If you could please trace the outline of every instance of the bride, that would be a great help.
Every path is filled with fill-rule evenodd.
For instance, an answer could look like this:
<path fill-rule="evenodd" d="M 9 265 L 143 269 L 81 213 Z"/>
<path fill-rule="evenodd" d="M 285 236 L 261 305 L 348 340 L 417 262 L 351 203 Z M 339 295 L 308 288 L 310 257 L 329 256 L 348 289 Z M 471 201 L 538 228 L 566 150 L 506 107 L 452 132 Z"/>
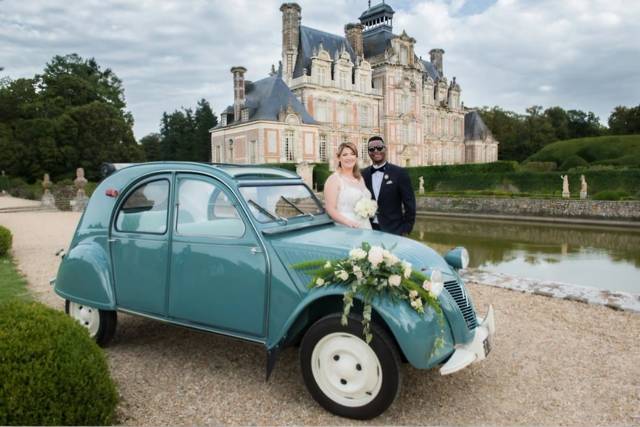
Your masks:
<path fill-rule="evenodd" d="M 357 148 L 352 142 L 341 143 L 337 150 L 338 166 L 336 171 L 327 180 L 324 187 L 326 210 L 330 217 L 335 221 L 346 226 L 354 228 L 362 228 L 371 229 L 371 224 L 368 217 L 362 217 L 356 213 L 356 205 L 361 199 L 371 200 L 371 194 L 366 187 L 357 164 Z"/>

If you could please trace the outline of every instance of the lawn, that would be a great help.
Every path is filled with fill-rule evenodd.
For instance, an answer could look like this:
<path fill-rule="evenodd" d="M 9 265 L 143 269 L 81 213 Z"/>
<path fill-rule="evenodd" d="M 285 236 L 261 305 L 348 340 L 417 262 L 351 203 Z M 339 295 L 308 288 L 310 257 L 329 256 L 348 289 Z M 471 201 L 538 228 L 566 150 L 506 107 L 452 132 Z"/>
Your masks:
<path fill-rule="evenodd" d="M 10 256 L 0 257 L 0 304 L 14 298 L 26 300 L 31 299 L 30 295 L 26 288 L 26 281 L 24 277 L 20 275 L 15 266 Z"/>

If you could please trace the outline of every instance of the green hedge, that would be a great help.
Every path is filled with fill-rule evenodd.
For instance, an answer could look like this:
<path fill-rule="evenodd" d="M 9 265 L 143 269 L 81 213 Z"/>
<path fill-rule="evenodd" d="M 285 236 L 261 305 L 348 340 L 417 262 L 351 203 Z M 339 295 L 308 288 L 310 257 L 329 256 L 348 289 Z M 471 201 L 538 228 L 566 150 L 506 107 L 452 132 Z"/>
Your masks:
<path fill-rule="evenodd" d="M 430 192 L 448 192 L 492 190 L 561 196 L 562 186 L 561 174 L 569 175 L 570 191 L 577 196 L 580 189 L 580 175 L 584 174 L 588 184 L 590 194 L 608 190 L 619 191 L 625 191 L 636 198 L 640 197 L 640 170 L 634 169 L 572 170 L 566 173 L 554 172 L 532 172 L 524 171 L 500 173 L 492 173 L 488 172 L 476 173 L 469 172 L 461 173 L 455 173 L 439 167 L 430 167 L 408 168 L 414 189 L 418 190 L 418 182 L 419 176 L 423 175 L 425 191 Z"/>
<path fill-rule="evenodd" d="M 0 257 L 7 255 L 12 246 L 12 234 L 10 230 L 0 225 Z"/>
<path fill-rule="evenodd" d="M 0 425 L 109 425 L 113 423 L 117 398 L 115 386 L 109 375 L 108 367 L 103 352 L 89 336 L 84 328 L 63 313 L 33 302 L 11 301 L 0 306 Z"/>

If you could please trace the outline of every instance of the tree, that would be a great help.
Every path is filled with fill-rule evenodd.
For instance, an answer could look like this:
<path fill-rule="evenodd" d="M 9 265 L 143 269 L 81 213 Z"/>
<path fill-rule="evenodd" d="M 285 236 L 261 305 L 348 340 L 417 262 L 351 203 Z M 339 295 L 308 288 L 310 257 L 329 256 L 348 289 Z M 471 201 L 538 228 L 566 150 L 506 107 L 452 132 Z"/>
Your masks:
<path fill-rule="evenodd" d="M 640 105 L 639 105 L 634 107 L 617 106 L 609 117 L 608 122 L 610 133 L 615 135 L 632 134 L 640 134 Z"/>
<path fill-rule="evenodd" d="M 84 167 L 88 179 L 99 179 L 99 167 L 102 162 L 123 162 L 140 161 L 144 159 L 144 152 L 134 139 L 132 130 L 133 119 L 130 113 L 125 110 L 124 93 L 120 79 L 109 69 L 102 70 L 93 58 L 86 60 L 75 54 L 63 56 L 56 56 L 46 65 L 43 73 L 32 78 L 9 81 L 0 85 L 0 167 L 11 175 L 22 177 L 32 181 L 40 179 L 45 172 L 50 174 L 54 180 L 74 176 L 76 167 Z"/>

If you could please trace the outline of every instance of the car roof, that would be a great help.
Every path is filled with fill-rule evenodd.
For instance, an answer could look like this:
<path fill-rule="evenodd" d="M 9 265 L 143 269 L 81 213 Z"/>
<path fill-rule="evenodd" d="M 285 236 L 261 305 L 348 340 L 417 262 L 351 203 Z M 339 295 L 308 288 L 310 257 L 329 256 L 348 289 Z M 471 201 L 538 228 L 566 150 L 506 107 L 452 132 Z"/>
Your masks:
<path fill-rule="evenodd" d="M 199 170 L 213 169 L 221 172 L 228 177 L 234 180 L 276 179 L 280 180 L 285 179 L 294 179 L 299 180 L 300 176 L 291 171 L 280 168 L 274 167 L 251 165 L 244 165 L 220 163 L 206 163 L 170 161 L 172 162 L 121 163 L 105 163 L 102 167 L 102 173 L 105 178 L 110 176 L 122 170 L 126 170 L 131 173 L 138 169 L 142 168 L 147 172 L 156 172 L 178 170 L 195 167 Z"/>

